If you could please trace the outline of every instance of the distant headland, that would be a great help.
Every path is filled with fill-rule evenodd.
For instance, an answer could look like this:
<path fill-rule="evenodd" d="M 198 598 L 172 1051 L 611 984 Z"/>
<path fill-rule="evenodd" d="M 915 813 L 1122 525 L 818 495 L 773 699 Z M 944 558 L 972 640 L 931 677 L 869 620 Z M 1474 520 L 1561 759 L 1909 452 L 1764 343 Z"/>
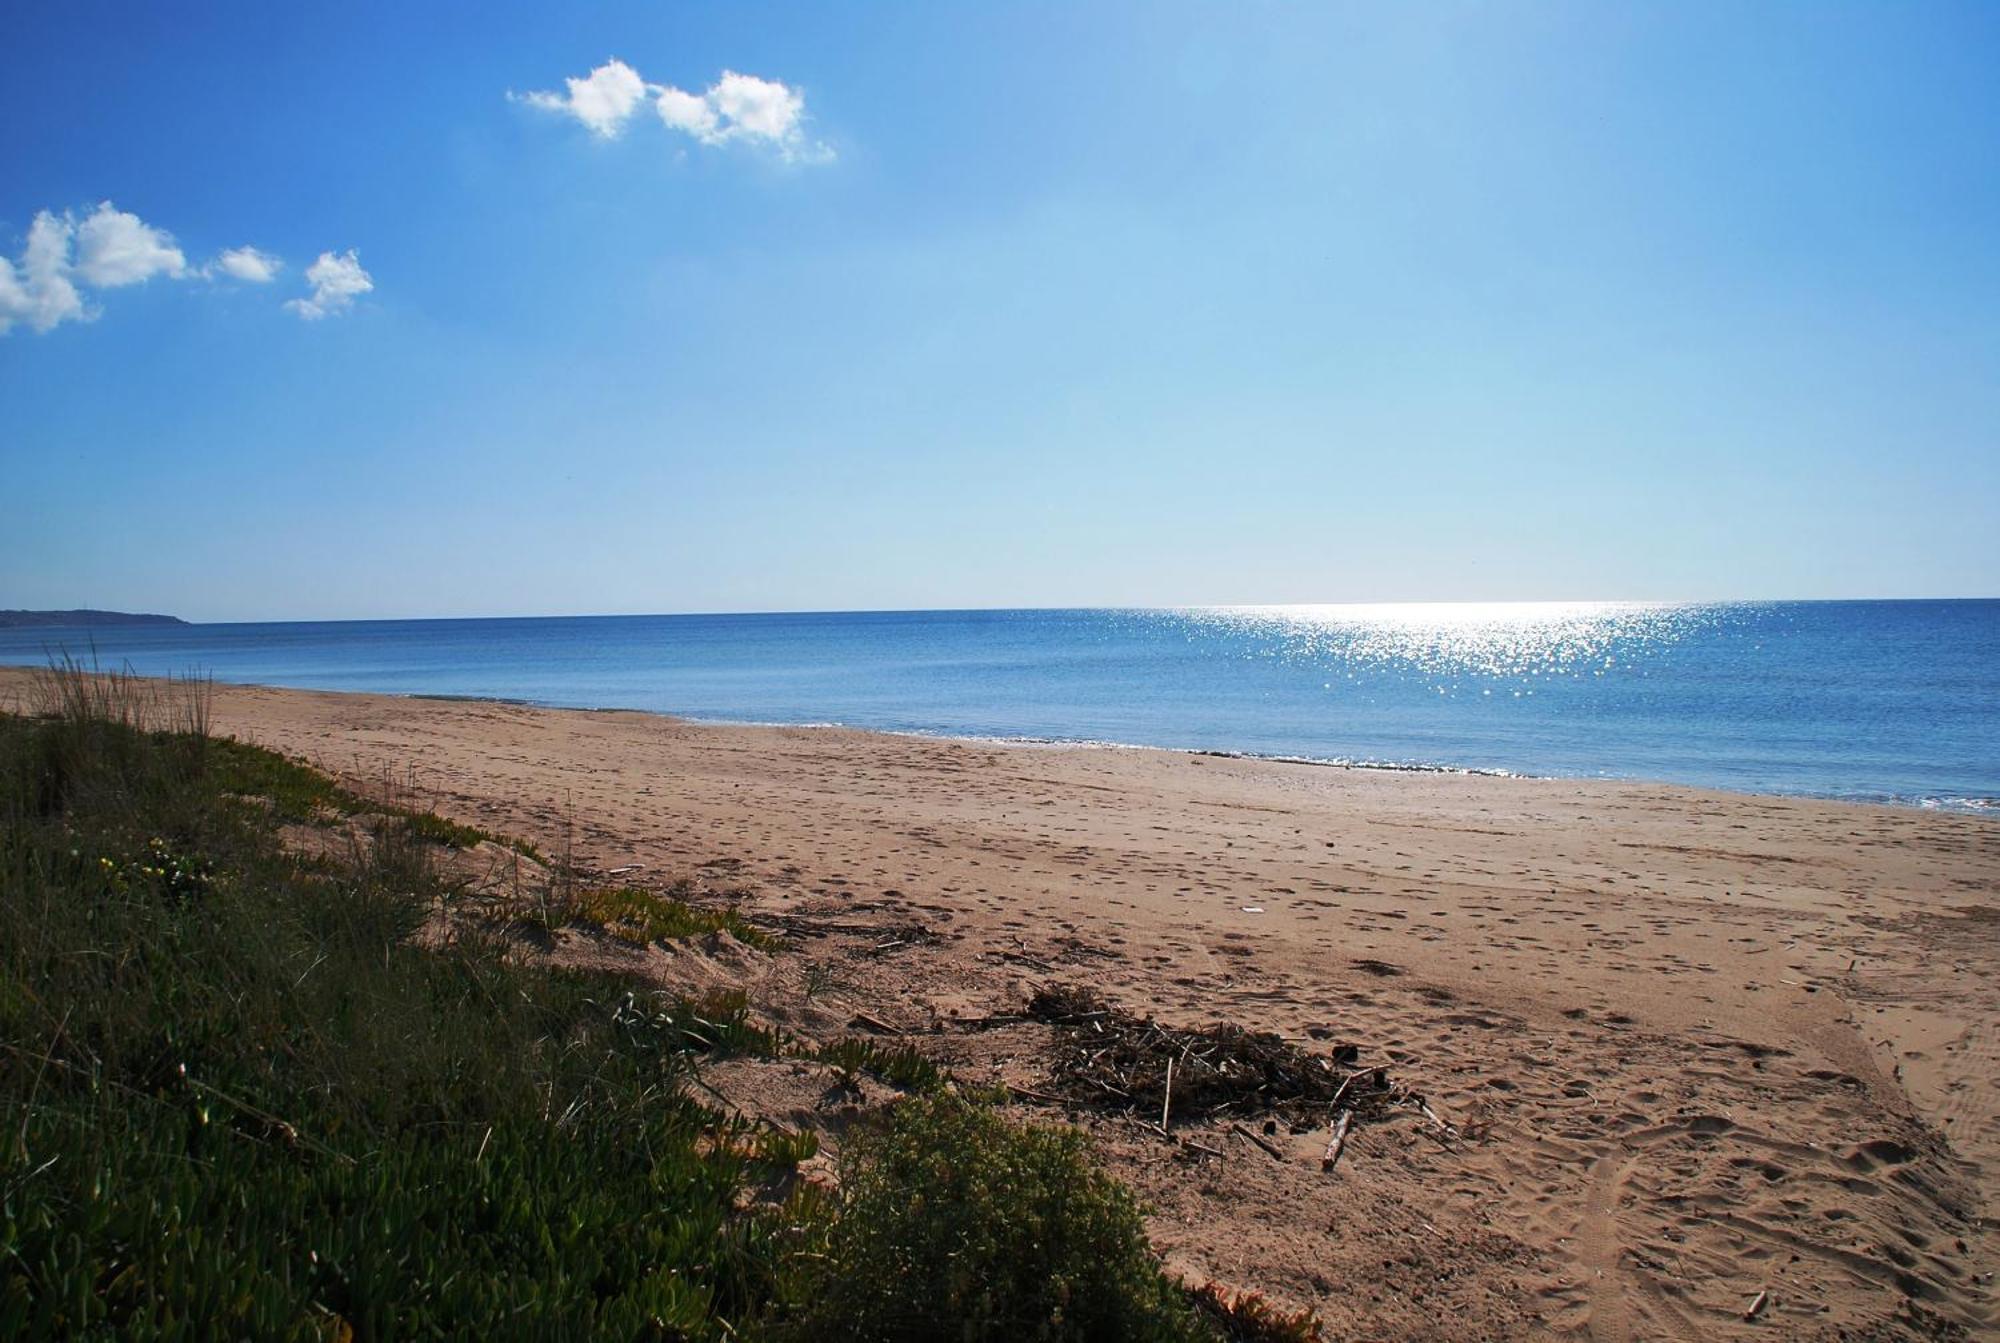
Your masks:
<path fill-rule="evenodd" d="M 54 610 L 28 610 L 0 610 L 0 628 L 12 628 L 45 626 L 56 627 L 150 625 L 184 625 L 188 623 L 180 618 L 164 614 L 134 613 L 92 609 Z"/>

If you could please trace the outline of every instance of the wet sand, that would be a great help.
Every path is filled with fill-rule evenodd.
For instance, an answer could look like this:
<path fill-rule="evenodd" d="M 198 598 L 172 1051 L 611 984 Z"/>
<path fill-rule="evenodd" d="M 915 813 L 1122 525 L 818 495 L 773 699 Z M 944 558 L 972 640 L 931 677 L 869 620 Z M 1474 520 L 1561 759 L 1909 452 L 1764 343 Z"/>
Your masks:
<path fill-rule="evenodd" d="M 651 715 L 218 686 L 215 727 L 363 779 L 412 779 L 440 812 L 554 847 L 567 828 L 584 866 L 742 888 L 750 912 L 934 930 L 936 942 L 836 937 L 744 968 L 752 994 L 802 1025 L 855 1011 L 932 1041 L 962 1075 L 1035 1086 L 1047 1028 L 954 1031 L 952 1020 L 1014 1010 L 1032 985 L 1066 978 L 1178 1025 L 1225 1019 L 1298 1038 L 1350 1040 L 1428 1098 L 1456 1139 L 1418 1119 L 1359 1130 L 1335 1174 L 1318 1168 L 1325 1133 L 1276 1134 L 1280 1158 L 1218 1132 L 1211 1157 L 1113 1119 L 1085 1119 L 1151 1206 L 1150 1232 L 1173 1268 L 1318 1309 L 1332 1338 L 1945 1337 L 1992 1332 L 1986 1202 L 2000 1168 L 2000 822 L 1983 818 L 1623 783 L 1379 772 L 1109 748 L 998 746 L 831 730 L 704 726 Z M 0 671 L 0 705 L 25 694 L 26 673 Z"/>

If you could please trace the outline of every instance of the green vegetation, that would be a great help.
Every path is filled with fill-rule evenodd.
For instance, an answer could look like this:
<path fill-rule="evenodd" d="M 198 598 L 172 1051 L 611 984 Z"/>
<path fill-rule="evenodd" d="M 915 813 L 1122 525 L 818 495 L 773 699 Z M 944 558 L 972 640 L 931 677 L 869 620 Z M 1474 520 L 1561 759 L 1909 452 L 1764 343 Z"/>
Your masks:
<path fill-rule="evenodd" d="M 0 1337 L 261 1338 L 1180 1338 L 1217 1336 L 1149 1256 L 1130 1197 L 1095 1168 L 1074 1132 L 1014 1126 L 953 1094 L 922 1054 L 859 1040 L 805 1049 L 756 1024 L 741 994 L 688 1002 L 624 980 L 541 968 L 472 922 L 441 920 L 436 830 L 412 813 L 357 806 L 336 783 L 271 753 L 209 736 L 201 686 L 162 695 L 133 682 L 54 676 L 50 717 L 0 717 Z M 847 1081 L 863 1070 L 926 1094 L 891 1107 L 885 1128 L 847 1158 L 844 1196 L 787 1176 L 818 1149 L 815 1136 L 756 1124 L 703 1104 L 696 1069 L 717 1054 L 821 1057 Z M 344 863 L 287 853 L 282 824 L 333 811 L 368 829 Z M 596 906 L 647 932 L 707 918 L 674 899 L 617 893 Z"/>
<path fill-rule="evenodd" d="M 777 940 L 732 910 L 708 908 L 691 904 L 692 882 L 677 882 L 671 895 L 656 894 L 630 887 L 588 889 L 578 892 L 570 912 L 571 919 L 599 927 L 625 941 L 643 945 L 658 940 L 726 932 L 743 943 L 765 949 L 774 948 Z"/>
<path fill-rule="evenodd" d="M 744 1124 L 695 1105 L 677 1085 L 697 1055 L 762 1041 L 740 1003 L 686 1004 L 639 994 L 620 982 L 535 971 L 510 959 L 500 944 L 463 929 L 446 948 L 425 951 L 409 940 L 440 892 L 428 844 L 408 818 L 382 817 L 349 870 L 295 861 L 278 844 L 272 808 L 243 801 L 228 749 L 195 733 L 145 734 L 117 721 L 0 719 L 0 1120 L 0 1335 L 317 1338 L 475 1330 L 515 1337 L 578 1330 L 622 1337 L 661 1327 L 704 1338 L 785 1307 L 801 1207 L 739 1213 L 737 1195 L 761 1175 Z"/>
<path fill-rule="evenodd" d="M 325 825 L 355 818 L 402 820 L 417 838 L 461 850 L 489 841 L 541 862 L 535 846 L 450 820 L 428 810 L 362 796 L 318 770 L 270 750 L 209 734 L 207 721 L 208 683 L 196 679 L 151 681 L 124 672 L 104 672 L 65 658 L 40 677 L 40 698 L 49 716 L 70 726 L 73 737 L 86 738 L 89 725 L 114 725 L 137 731 L 153 730 L 199 743 L 203 756 L 204 784 L 212 790 L 260 800 L 278 819 L 299 824 Z"/>
<path fill-rule="evenodd" d="M 920 1051 L 908 1045 L 889 1047 L 861 1038 L 844 1038 L 806 1052 L 805 1056 L 834 1067 L 839 1085 L 852 1089 L 861 1073 L 868 1073 L 894 1086 L 916 1092 L 934 1092 L 944 1087 L 945 1076 L 931 1059 Z"/>
<path fill-rule="evenodd" d="M 1090 1164 L 1083 1135 L 1067 1127 L 1015 1127 L 980 1105 L 943 1095 L 895 1106 L 881 1131 L 857 1145 L 845 1173 L 846 1206 L 829 1239 L 831 1269 L 818 1284 L 808 1322 L 823 1335 L 865 1340 L 927 1338 L 1184 1340 L 1210 1337 L 1192 1316 L 1182 1294 L 1162 1278 L 1147 1249 L 1139 1211 L 1128 1192 Z"/>
<path fill-rule="evenodd" d="M 540 861 L 534 846 L 402 804 L 363 797 L 319 771 L 273 751 L 225 738 L 210 738 L 208 746 L 214 757 L 209 765 L 215 787 L 242 797 L 262 799 L 280 820 L 302 824 L 323 824 L 357 817 L 403 821 L 416 839 L 456 849 L 469 849 L 488 841 Z"/>

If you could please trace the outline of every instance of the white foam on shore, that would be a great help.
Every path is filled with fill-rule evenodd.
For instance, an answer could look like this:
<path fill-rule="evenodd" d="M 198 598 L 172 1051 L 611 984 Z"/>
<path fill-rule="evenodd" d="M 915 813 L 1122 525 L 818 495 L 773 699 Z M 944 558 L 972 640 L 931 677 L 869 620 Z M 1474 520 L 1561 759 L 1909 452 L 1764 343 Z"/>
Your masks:
<path fill-rule="evenodd" d="M 1923 809 L 1982 815 L 2000 815 L 2000 798 L 1973 796 L 1964 797 L 1946 796 L 1925 796 L 1915 800 L 1915 805 Z"/>

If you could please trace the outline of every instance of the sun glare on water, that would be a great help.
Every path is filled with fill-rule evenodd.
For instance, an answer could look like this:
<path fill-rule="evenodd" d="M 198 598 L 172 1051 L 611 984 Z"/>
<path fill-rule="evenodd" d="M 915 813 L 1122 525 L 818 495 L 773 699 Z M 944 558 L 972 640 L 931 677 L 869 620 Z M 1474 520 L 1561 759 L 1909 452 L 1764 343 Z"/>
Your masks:
<path fill-rule="evenodd" d="M 1579 678 L 1646 661 L 1717 618 L 1721 608 L 1707 604 L 1612 602 L 1485 602 L 1234 606 L 1182 612 L 1191 625 L 1247 639 L 1254 654 L 1313 664 L 1354 677 L 1367 674 L 1418 675 L 1446 691 L 1471 678 L 1527 682 L 1548 678 Z"/>

